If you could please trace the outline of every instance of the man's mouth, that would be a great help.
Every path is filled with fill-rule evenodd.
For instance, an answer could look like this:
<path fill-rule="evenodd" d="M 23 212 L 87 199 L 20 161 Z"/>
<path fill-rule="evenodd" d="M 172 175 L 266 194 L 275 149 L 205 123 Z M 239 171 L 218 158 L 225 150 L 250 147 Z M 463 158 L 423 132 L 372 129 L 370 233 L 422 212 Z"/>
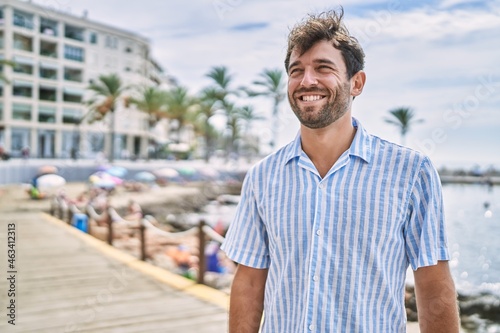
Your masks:
<path fill-rule="evenodd" d="M 299 97 L 299 99 L 302 101 L 308 102 L 317 101 L 322 99 L 326 97 L 322 95 L 304 95 Z"/>

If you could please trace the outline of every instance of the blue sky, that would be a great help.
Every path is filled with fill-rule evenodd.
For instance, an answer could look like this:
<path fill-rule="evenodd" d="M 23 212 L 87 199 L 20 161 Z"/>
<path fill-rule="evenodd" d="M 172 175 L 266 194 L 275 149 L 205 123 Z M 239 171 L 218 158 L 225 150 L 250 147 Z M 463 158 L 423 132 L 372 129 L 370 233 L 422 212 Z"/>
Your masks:
<path fill-rule="evenodd" d="M 406 144 L 429 155 L 437 166 L 471 166 L 475 164 L 500 166 L 500 2 L 496 0 L 395 0 L 383 1 L 353 0 L 341 2 L 318 0 L 213 0 L 175 1 L 146 0 L 129 2 L 114 0 L 88 0 L 84 1 L 56 0 L 35 0 L 40 4 L 79 15 L 87 9 L 89 19 L 114 25 L 147 36 L 152 41 L 152 52 L 157 61 L 194 94 L 211 82 L 204 76 L 212 66 L 226 65 L 234 76 L 235 87 L 250 84 L 264 68 L 283 68 L 287 34 L 290 28 L 307 13 L 321 11 L 342 3 L 345 9 L 347 26 L 365 48 L 367 81 L 364 93 L 354 102 L 353 113 L 371 133 L 399 143 L 398 131 L 383 120 L 390 109 L 409 105 L 425 122 L 414 127 L 407 137 Z M 299 127 L 287 104 L 281 106 L 280 145 L 293 139 Z M 266 116 L 271 114 L 271 103 L 263 99 L 253 101 L 257 111 Z M 271 137 L 267 121 L 255 126 L 261 137 Z"/>

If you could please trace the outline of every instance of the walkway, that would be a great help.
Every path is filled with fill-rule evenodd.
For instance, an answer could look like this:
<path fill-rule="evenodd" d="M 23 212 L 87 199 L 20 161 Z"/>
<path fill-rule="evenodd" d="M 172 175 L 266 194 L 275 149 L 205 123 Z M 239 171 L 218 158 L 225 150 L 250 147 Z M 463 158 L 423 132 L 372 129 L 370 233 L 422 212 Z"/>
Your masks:
<path fill-rule="evenodd" d="M 109 246 L 45 214 L 33 212 L 17 213 L 0 213 L 0 303 L 1 307 L 0 332 L 122 332 L 171 332 L 220 333 L 226 331 L 227 321 L 227 297 L 220 292 L 201 286 L 140 261 Z M 9 224 L 14 224 L 16 231 L 16 249 L 15 274 L 8 273 L 7 234 Z M 15 326 L 8 324 L 8 305 L 11 299 L 15 300 Z M 7 295 L 11 286 L 7 278 L 15 275 L 15 298 Z"/>

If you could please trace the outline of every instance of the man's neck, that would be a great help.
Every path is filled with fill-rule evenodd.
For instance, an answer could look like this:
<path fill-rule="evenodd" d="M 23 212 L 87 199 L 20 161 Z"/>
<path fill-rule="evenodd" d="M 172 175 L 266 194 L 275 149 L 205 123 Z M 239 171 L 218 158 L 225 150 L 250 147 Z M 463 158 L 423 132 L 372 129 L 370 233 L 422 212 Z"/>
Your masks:
<path fill-rule="evenodd" d="M 353 125 L 350 113 L 348 113 L 327 127 L 319 129 L 311 129 L 301 125 L 301 132 L 302 148 L 311 160 L 322 178 L 325 176 L 338 159 L 350 146 L 354 138 L 356 131 Z"/>

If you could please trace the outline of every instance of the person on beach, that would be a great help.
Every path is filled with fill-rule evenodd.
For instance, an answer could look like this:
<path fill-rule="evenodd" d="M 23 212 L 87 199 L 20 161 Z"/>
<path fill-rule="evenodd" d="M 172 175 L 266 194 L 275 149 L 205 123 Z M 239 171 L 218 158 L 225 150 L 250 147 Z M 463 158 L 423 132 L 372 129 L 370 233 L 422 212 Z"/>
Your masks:
<path fill-rule="evenodd" d="M 229 333 L 258 332 L 261 325 L 264 333 L 324 332 L 389 333 L 406 331 L 406 316 L 404 300 L 406 272 L 409 265 L 413 270 L 421 332 L 459 332 L 459 324 L 455 287 L 449 271 L 441 188 L 439 177 L 429 158 L 418 152 L 389 142 L 369 134 L 351 114 L 352 101 L 362 93 L 366 78 L 364 67 L 364 52 L 356 39 L 350 35 L 343 22 L 343 9 L 309 16 L 293 28 L 289 34 L 285 66 L 288 76 L 288 97 L 290 105 L 301 124 L 299 133 L 294 140 L 250 169 L 244 181 L 241 200 L 222 247 L 228 256 L 238 264 L 231 290 L 229 317 Z"/>

